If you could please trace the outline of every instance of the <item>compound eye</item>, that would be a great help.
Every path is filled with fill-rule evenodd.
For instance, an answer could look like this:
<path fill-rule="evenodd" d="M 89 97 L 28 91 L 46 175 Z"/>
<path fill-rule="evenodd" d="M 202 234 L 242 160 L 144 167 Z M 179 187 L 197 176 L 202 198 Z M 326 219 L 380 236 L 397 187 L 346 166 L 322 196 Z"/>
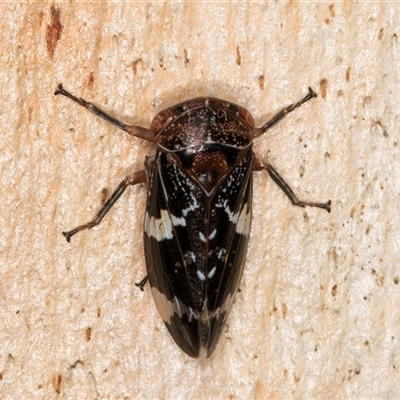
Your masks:
<path fill-rule="evenodd" d="M 157 114 L 155 118 L 153 120 L 151 126 L 151 130 L 154 134 L 157 137 L 160 132 L 168 125 L 170 124 L 173 119 L 173 117 L 169 111 L 168 110 L 164 110 Z"/>

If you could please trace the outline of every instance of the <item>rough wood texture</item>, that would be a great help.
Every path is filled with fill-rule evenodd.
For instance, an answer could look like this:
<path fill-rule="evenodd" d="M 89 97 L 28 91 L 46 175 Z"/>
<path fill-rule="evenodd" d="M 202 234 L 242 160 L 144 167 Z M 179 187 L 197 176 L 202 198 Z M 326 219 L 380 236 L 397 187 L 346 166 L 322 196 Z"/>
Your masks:
<path fill-rule="evenodd" d="M 59 2 L 53 3 L 1 3 L 0 126 L 1 207 L 0 212 L 0 397 L 18 399 L 64 398 L 241 399 L 397 399 L 400 392 L 400 223 L 399 132 L 400 8 L 394 3 L 213 3 L 163 3 Z M 155 310 L 150 291 L 139 292 L 133 285 L 145 275 L 141 233 L 146 189 L 140 186 L 128 190 L 101 226 L 75 236 L 69 245 L 60 232 L 90 219 L 104 201 L 104 187 L 110 193 L 127 173 L 140 169 L 145 155 L 152 152 L 152 145 L 127 136 L 66 99 L 52 96 L 60 81 L 72 92 L 95 103 L 124 121 L 148 126 L 157 110 L 197 95 L 213 95 L 248 107 L 260 125 L 282 107 L 300 98 L 311 85 L 319 95 L 258 140 L 255 147 L 257 154 L 274 165 L 302 198 L 323 201 L 332 199 L 332 212 L 294 208 L 264 172 L 255 174 L 253 227 L 245 275 L 234 308 L 217 350 L 210 360 L 190 360 L 174 345 Z"/>

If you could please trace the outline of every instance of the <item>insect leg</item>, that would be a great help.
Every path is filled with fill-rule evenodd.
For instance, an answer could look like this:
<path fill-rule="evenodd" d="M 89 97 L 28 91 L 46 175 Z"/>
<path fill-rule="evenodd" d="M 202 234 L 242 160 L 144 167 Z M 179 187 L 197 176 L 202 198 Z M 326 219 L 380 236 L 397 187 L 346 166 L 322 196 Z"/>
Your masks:
<path fill-rule="evenodd" d="M 154 135 L 150 130 L 140 126 L 128 125 L 120 121 L 103 111 L 93 104 L 81 98 L 76 97 L 67 91 L 63 88 L 62 84 L 59 84 L 54 94 L 56 95 L 60 94 L 64 96 L 69 98 L 87 109 L 94 114 L 105 120 L 120 129 L 124 131 L 133 136 L 152 142 L 156 142 L 156 139 Z"/>
<path fill-rule="evenodd" d="M 112 194 L 96 215 L 93 220 L 85 224 L 79 226 L 69 231 L 62 232 L 66 238 L 69 243 L 71 238 L 71 237 L 78 232 L 84 229 L 89 229 L 99 224 L 108 212 L 120 197 L 129 185 L 134 185 L 147 182 L 147 175 L 146 170 L 142 170 L 127 176 L 118 186 L 117 188 Z"/>
<path fill-rule="evenodd" d="M 262 164 L 259 160 L 255 160 L 254 169 L 256 172 L 264 168 L 268 173 L 272 179 L 280 188 L 289 199 L 293 205 L 305 208 L 306 206 L 322 208 L 329 212 L 331 211 L 331 200 L 329 200 L 325 203 L 307 202 L 299 200 L 293 191 L 276 170 L 273 166 L 268 163 Z"/>
<path fill-rule="evenodd" d="M 309 91 L 307 95 L 302 99 L 296 103 L 291 104 L 280 111 L 263 125 L 259 128 L 256 128 L 253 133 L 255 138 L 264 133 L 274 125 L 284 118 L 288 114 L 309 100 L 317 96 L 310 86 Z"/>
<path fill-rule="evenodd" d="M 143 289 L 149 278 L 149 277 L 148 273 L 140 282 L 134 284 L 138 287 L 139 287 L 141 291 L 145 290 Z"/>

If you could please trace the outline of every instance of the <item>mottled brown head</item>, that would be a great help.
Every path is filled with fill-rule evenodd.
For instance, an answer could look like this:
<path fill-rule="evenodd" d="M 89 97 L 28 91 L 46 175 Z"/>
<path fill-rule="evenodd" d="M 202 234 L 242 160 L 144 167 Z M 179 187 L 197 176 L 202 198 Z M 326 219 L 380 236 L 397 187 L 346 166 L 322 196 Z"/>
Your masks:
<path fill-rule="evenodd" d="M 213 98 L 196 98 L 171 107 L 158 113 L 152 123 L 151 128 L 162 151 L 166 152 L 171 163 L 177 162 L 190 175 L 192 179 L 199 183 L 207 193 L 211 194 L 214 190 L 236 165 L 251 152 L 251 146 L 253 139 L 254 121 L 250 113 L 244 108 L 224 100 Z"/>

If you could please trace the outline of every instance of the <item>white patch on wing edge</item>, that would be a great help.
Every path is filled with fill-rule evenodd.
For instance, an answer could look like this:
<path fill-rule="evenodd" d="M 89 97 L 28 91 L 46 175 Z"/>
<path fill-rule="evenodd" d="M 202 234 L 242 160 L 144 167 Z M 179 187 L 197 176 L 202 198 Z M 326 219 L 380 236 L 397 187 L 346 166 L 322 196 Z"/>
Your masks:
<path fill-rule="evenodd" d="M 197 312 L 190 307 L 188 307 L 184 304 L 175 296 L 174 297 L 173 302 L 168 300 L 166 296 L 155 287 L 151 285 L 151 289 L 156 305 L 157 309 L 163 321 L 168 324 L 171 324 L 171 320 L 175 313 L 180 319 L 184 314 L 188 315 L 189 323 L 194 319 L 198 319 L 199 317 Z"/>
<path fill-rule="evenodd" d="M 236 232 L 243 235 L 248 235 L 250 230 L 251 214 L 250 210 L 247 204 L 248 203 L 245 203 L 242 208 L 241 210 L 234 214 L 229 208 L 229 206 L 226 206 L 224 210 L 227 214 L 229 219 L 232 223 L 236 224 Z"/>
<path fill-rule="evenodd" d="M 173 307 L 173 303 L 168 300 L 167 297 L 156 288 L 152 286 L 151 285 L 151 289 L 156 305 L 157 309 L 162 319 L 165 323 L 170 323 L 171 318 L 175 312 L 176 311 L 174 305 Z"/>
<path fill-rule="evenodd" d="M 172 225 L 172 221 L 167 210 L 160 210 L 160 218 L 150 217 L 146 214 L 146 222 L 145 231 L 149 237 L 154 237 L 156 240 L 161 241 L 167 239 L 172 239 L 173 237 Z"/>
<path fill-rule="evenodd" d="M 150 237 L 154 237 L 155 239 L 160 241 L 173 238 L 173 226 L 186 226 L 186 222 L 184 217 L 176 217 L 172 215 L 166 210 L 160 210 L 160 218 L 150 217 L 147 213 L 146 218 L 145 228 L 146 234 Z"/>
<path fill-rule="evenodd" d="M 238 218 L 236 228 L 236 232 L 243 235 L 248 235 L 250 231 L 251 215 L 251 213 L 249 207 L 248 208 L 246 203 L 242 209 Z"/>

